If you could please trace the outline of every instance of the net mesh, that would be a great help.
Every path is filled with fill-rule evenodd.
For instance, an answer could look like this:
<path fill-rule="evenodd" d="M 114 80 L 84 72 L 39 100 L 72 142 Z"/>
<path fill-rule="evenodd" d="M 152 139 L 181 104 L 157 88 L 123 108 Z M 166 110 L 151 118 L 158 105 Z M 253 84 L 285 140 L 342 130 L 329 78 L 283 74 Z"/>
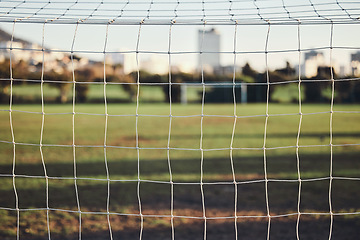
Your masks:
<path fill-rule="evenodd" d="M 300 239 L 307 231 L 301 231 L 301 223 L 312 217 L 321 221 L 326 218 L 326 238 L 332 239 L 336 217 L 349 217 L 353 223 L 358 222 L 359 206 L 355 204 L 335 211 L 333 198 L 338 205 L 340 192 L 333 193 L 333 182 L 354 182 L 353 186 L 358 189 L 359 173 L 355 169 L 350 175 L 334 174 L 335 149 L 345 149 L 341 156 L 346 156 L 347 149 L 358 149 L 360 145 L 358 133 L 350 142 L 334 142 L 334 117 L 350 115 L 357 119 L 360 111 L 355 108 L 335 109 L 335 84 L 359 82 L 357 77 L 335 78 L 334 73 L 334 51 L 349 51 L 358 50 L 360 46 L 346 46 L 334 45 L 334 28 L 341 24 L 359 25 L 360 3 L 356 1 L 266 1 L 254 0 L 220 1 L 124 1 L 0 1 L 0 22 L 12 24 L 12 33 L 9 47 L 1 48 L 9 51 L 10 69 L 8 77 L 3 77 L 1 81 L 10 81 L 9 106 L 2 105 L 2 113 L 8 114 L 11 137 L 0 139 L 0 143 L 11 147 L 11 171 L 0 173 L 1 180 L 11 180 L 13 200 L 12 206 L 0 205 L 0 210 L 15 213 L 16 224 L 5 221 L 9 228 L 15 228 L 17 240 L 35 225 L 28 227 L 21 223 L 22 215 L 28 212 L 41 212 L 46 214 L 44 222 L 46 239 L 57 238 L 58 231 L 52 220 L 52 214 L 60 212 L 77 215 L 75 240 L 84 238 L 85 220 L 88 216 L 107 217 L 103 223 L 94 217 L 104 231 L 103 238 L 115 239 L 118 233 L 124 230 L 116 217 L 136 218 L 137 239 L 154 239 L 158 238 L 185 239 L 193 234 L 183 237 L 179 236 L 183 228 L 181 224 L 188 222 L 197 226 L 195 222 L 200 221 L 201 236 L 194 238 L 204 239 L 215 238 L 222 234 L 230 238 L 241 239 L 246 229 L 239 228 L 244 222 L 260 224 L 265 221 L 264 235 L 268 240 L 278 220 L 295 218 L 290 228 L 294 239 Z M 231 82 L 208 82 L 205 67 L 206 53 L 213 55 L 213 51 L 203 51 L 204 38 L 208 25 L 230 25 L 233 37 L 228 51 L 218 51 L 219 54 L 232 56 Z M 135 82 L 108 82 L 107 55 L 114 54 L 135 54 Z M 318 79 L 305 79 L 301 74 L 301 64 L 304 53 L 322 49 L 329 52 L 330 78 Z M 14 77 L 14 64 L 13 53 L 18 50 L 41 52 L 41 79 L 18 79 Z M 168 69 L 167 82 L 142 82 L 140 54 L 167 55 Z M 76 74 L 76 54 L 89 53 L 102 55 L 103 75 L 101 82 L 86 82 L 78 80 Z M 44 86 L 51 83 L 70 85 L 72 90 L 71 111 L 46 112 Z M 326 111 L 304 111 L 302 90 L 304 85 L 319 82 L 329 83 L 330 95 Z M 269 64 L 272 54 L 288 54 L 296 54 L 298 63 L 297 80 L 273 81 Z M 108 101 L 108 90 L 111 85 L 130 85 L 136 87 L 135 105 L 131 105 L 132 113 L 112 113 Z M 258 53 L 263 58 L 265 67 L 264 82 L 242 82 L 237 80 L 239 57 Z M 104 43 L 101 50 L 75 50 L 75 44 L 81 24 L 99 24 L 105 27 Z M 41 111 L 24 110 L 14 104 L 14 88 L 18 82 L 40 84 Z M 271 112 L 271 87 L 288 84 L 296 84 L 298 112 L 287 112 L 286 108 L 278 112 Z M 180 83 L 175 80 L 172 65 L 175 55 L 199 55 L 199 81 Z M 45 57 L 48 52 L 70 54 L 72 79 L 68 81 L 46 79 L 45 68 L 47 63 Z M 135 49 L 123 51 L 111 51 L 106 48 L 110 39 L 109 29 L 113 25 L 133 25 L 137 32 Z M 80 112 L 75 91 L 83 85 L 102 85 L 103 113 Z M 75 24 L 70 50 L 53 50 L 46 48 L 46 28 L 52 24 Z M 173 50 L 173 32 L 177 25 L 200 25 L 199 49 L 195 51 Z M 178 114 L 178 105 L 173 103 L 173 89 L 179 86 L 197 87 L 200 92 L 200 106 L 197 113 Z M 241 110 L 237 88 L 246 86 L 264 87 L 264 112 L 250 114 Z M 66 143 L 46 142 L 46 119 L 52 116 L 69 116 L 71 120 L 71 140 Z M 15 28 L 23 23 L 42 24 L 41 48 L 26 48 L 13 46 Z M 165 113 L 150 109 L 146 111 L 140 99 L 141 86 L 166 86 L 169 99 Z M 243 25 L 266 25 L 265 41 L 262 50 L 239 50 L 239 28 Z M 41 117 L 40 140 L 18 141 L 14 118 L 17 113 Z M 269 49 L 269 41 L 274 25 L 296 25 L 297 49 Z M 324 115 L 328 122 L 326 141 L 302 144 L 304 118 Z M 212 87 L 231 87 L 232 111 L 226 115 L 206 108 L 206 94 Z M 145 25 L 164 25 L 168 28 L 166 49 L 162 51 L 140 49 Z M 327 24 L 329 31 L 328 45 L 312 48 L 302 48 L 302 27 L 307 24 Z M 136 164 L 134 176 L 112 176 L 112 150 L 135 151 Z M 72 175 L 49 173 L 46 152 L 57 148 L 66 151 L 71 148 Z M 326 163 L 318 168 L 327 168 L 325 177 L 320 174 L 308 177 L 301 165 L 305 157 L 300 152 L 304 149 L 322 149 L 328 157 Z M 297 118 L 292 144 L 285 142 L 274 145 L 267 135 L 275 133 L 271 129 L 271 122 L 281 118 Z M 104 170 L 101 174 L 79 176 L 79 156 L 90 149 L 102 151 Z M 284 178 L 270 173 L 274 159 L 272 152 L 288 151 L 295 155 L 295 173 L 292 178 Z M 21 207 L 23 184 L 34 179 L 43 180 L 45 203 L 40 207 L 30 203 L 28 207 Z M 86 122 L 77 122 L 78 117 L 87 118 L 99 117 L 103 119 L 102 131 L 97 131 L 96 139 L 101 139 L 100 143 L 77 141 L 77 128 Z M 73 208 L 61 207 L 51 198 L 51 181 L 71 181 L 75 203 Z M 261 144 L 238 144 L 238 127 L 242 130 L 241 123 L 260 118 L 264 120 L 256 128 L 261 128 Z M 18 173 L 17 167 L 21 166 L 23 146 L 39 149 L 42 174 L 28 172 Z M 227 122 L 231 129 L 227 137 L 227 147 L 209 143 L 207 119 Z M 207 155 L 226 152 L 221 162 L 227 161 L 228 175 L 225 179 L 213 179 L 207 176 Z M 291 194 L 296 206 L 287 211 L 272 210 L 272 204 L 287 204 L 281 201 L 283 196 L 272 195 L 271 184 L 295 184 Z M 173 140 L 180 134 L 178 124 L 194 118 L 199 120 L 197 125 L 198 137 L 189 144 L 181 146 L 173 145 Z M 247 156 L 238 156 L 239 151 L 260 153 L 262 173 L 252 177 L 241 175 L 243 171 L 239 162 Z M 122 200 L 111 198 L 119 195 L 111 188 L 116 184 L 133 184 L 131 188 L 121 194 L 120 198 L 125 198 L 136 188 L 134 210 L 112 209 L 111 204 Z M 197 155 L 196 161 L 188 161 L 184 164 L 196 166 L 197 177 L 189 180 L 178 180 L 175 172 L 179 170 L 178 157 L 172 156 L 189 154 Z M 165 152 L 167 171 L 155 176 L 149 175 L 151 168 L 146 162 L 146 154 L 151 151 Z M 114 131 L 121 133 L 127 127 L 119 123 L 127 118 L 131 119 L 135 140 L 131 146 L 109 140 Z M 163 146 L 147 144 L 141 133 L 145 132 L 144 127 L 149 128 L 166 128 L 166 140 Z M 247 196 L 247 188 L 262 185 L 255 192 L 263 197 L 261 211 L 243 211 L 245 205 L 256 201 L 257 196 Z M 326 184 L 326 201 L 317 200 L 316 190 L 305 194 L 305 184 Z M 163 235 L 145 235 L 146 229 L 155 229 L 146 221 L 153 221 L 164 218 L 168 225 L 160 229 Z M 192 195 L 191 191 L 177 195 L 176 190 L 184 186 L 197 189 L 197 201 L 185 198 L 184 208 L 177 209 L 185 195 Z M 105 200 L 105 207 L 99 208 L 83 207 L 84 200 L 82 194 L 97 201 L 96 195 Z M 150 208 L 160 207 L 154 203 L 167 197 L 165 210 L 143 208 L 149 194 L 154 200 Z M 105 188 L 98 194 L 95 189 L 89 196 L 81 192 L 81 188 L 105 183 Z M 213 221 L 217 224 L 231 222 L 231 228 L 215 231 Z M 302 199 L 318 202 L 312 209 L 303 207 Z M 163 190 L 147 192 L 146 188 L 151 185 L 166 186 Z M 120 119 L 116 128 L 108 126 L 113 118 Z M 221 198 L 226 199 L 226 207 L 222 208 L 212 202 L 223 202 Z M 146 119 L 152 119 L 154 126 L 146 125 Z M 354 152 L 349 163 L 357 161 Z M 210 142 L 217 142 L 217 137 L 210 138 Z M 216 188 L 222 191 L 209 194 Z M 250 202 L 242 202 L 244 198 L 250 198 Z M 211 171 L 217 171 L 216 163 Z M 317 230 L 311 230 L 315 237 Z M 316 132 L 315 126 L 311 131 Z"/>
<path fill-rule="evenodd" d="M 75 22 L 105 24 L 109 22 L 112 24 L 139 24 L 140 21 L 146 24 L 169 24 L 174 20 L 179 24 L 202 24 L 205 22 L 209 24 L 232 24 L 236 22 L 239 24 L 267 24 L 269 21 L 274 24 L 296 24 L 300 20 L 303 24 L 307 23 L 311 24 L 318 23 L 357 23 L 359 15 L 359 3 L 353 0 L 349 1 L 322 0 L 316 1 L 287 1 L 283 0 L 271 1 L 254 1 L 250 0 L 224 1 L 217 1 L 103 1 L 2 1 L 1 21 L 6 22 L 13 22 L 14 20 L 26 22 L 36 22 L 40 23 L 47 21 L 54 23 L 77 23 Z"/>

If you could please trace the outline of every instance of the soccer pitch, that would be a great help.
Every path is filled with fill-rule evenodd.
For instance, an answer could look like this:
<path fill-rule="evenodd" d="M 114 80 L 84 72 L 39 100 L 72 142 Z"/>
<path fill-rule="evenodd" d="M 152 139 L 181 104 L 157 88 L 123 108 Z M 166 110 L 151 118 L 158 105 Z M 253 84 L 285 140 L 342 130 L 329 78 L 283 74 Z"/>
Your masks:
<path fill-rule="evenodd" d="M 0 238 L 13 239 L 16 234 L 16 220 L 14 184 L 17 192 L 20 211 L 20 237 L 28 239 L 47 239 L 46 199 L 46 182 L 40 151 L 41 147 L 48 178 L 48 202 L 51 209 L 49 216 L 52 239 L 78 239 L 79 229 L 78 195 L 82 222 L 81 230 L 84 239 L 108 239 L 107 204 L 109 199 L 110 221 L 114 235 L 127 239 L 137 239 L 139 232 L 140 219 L 138 206 L 140 196 L 144 221 L 144 239 L 171 239 L 170 208 L 170 189 L 169 158 L 174 186 L 174 220 L 176 239 L 203 239 L 202 202 L 199 183 L 203 182 L 204 199 L 208 221 L 208 239 L 230 239 L 234 237 L 234 219 L 225 218 L 234 215 L 234 187 L 230 156 L 232 155 L 237 186 L 237 216 L 251 216 L 238 219 L 238 229 L 244 239 L 256 239 L 265 238 L 267 225 L 264 178 L 264 162 L 265 104 L 236 105 L 237 118 L 233 136 L 234 118 L 234 104 L 204 104 L 203 113 L 201 104 L 171 105 L 171 126 L 169 135 L 170 110 L 168 104 L 140 103 L 136 116 L 136 104 L 108 104 L 106 117 L 104 104 L 76 104 L 74 119 L 72 105 L 45 104 L 44 128 L 41 134 L 42 118 L 41 105 L 13 105 L 11 114 L 15 143 L 15 159 L 9 116 L 8 105 L 2 105 L 0 115 L 0 182 Z M 300 233 L 305 237 L 310 233 L 317 239 L 326 239 L 329 232 L 329 215 L 309 214 L 305 213 L 329 213 L 329 177 L 331 157 L 333 162 L 332 205 L 333 213 L 359 212 L 359 183 L 344 178 L 360 178 L 360 123 L 359 105 L 334 105 L 332 129 L 332 153 L 330 145 L 330 104 L 302 104 L 302 121 L 299 138 L 299 168 L 302 180 L 301 209 Z M 272 220 L 271 235 L 295 238 L 296 220 L 298 197 L 298 171 L 296 149 L 300 117 L 298 105 L 270 104 L 266 133 L 265 153 L 270 213 L 277 217 Z M 334 216 L 334 239 L 345 234 L 356 239 L 359 233 L 359 214 L 342 216 Z"/>

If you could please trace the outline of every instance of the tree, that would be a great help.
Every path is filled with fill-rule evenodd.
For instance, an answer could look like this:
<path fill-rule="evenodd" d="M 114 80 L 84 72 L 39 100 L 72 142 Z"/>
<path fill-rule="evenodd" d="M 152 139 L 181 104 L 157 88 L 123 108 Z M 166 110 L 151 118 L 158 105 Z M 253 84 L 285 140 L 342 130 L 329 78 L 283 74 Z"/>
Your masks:
<path fill-rule="evenodd" d="M 225 85 L 216 85 L 212 86 L 209 90 L 206 91 L 205 98 L 205 102 L 222 103 L 231 103 L 234 101 L 233 86 L 232 82 L 233 80 L 233 76 L 229 75 L 227 76 L 222 76 L 223 83 L 228 83 Z M 252 77 L 243 75 L 237 75 L 235 78 L 235 82 L 238 83 L 251 83 L 255 81 Z M 236 85 L 235 88 L 235 98 L 236 102 L 241 102 L 242 88 L 244 86 Z M 249 95 L 247 93 L 247 101 L 252 100 L 253 102 L 253 98 L 249 99 Z M 255 85 L 253 85 L 247 86 L 247 92 L 249 92 L 249 87 Z"/>
<path fill-rule="evenodd" d="M 89 89 L 89 84 L 83 82 L 93 82 L 95 78 L 95 75 L 94 71 L 90 68 L 86 68 L 76 71 L 75 76 L 76 82 L 78 82 L 78 83 L 75 89 L 76 93 L 76 97 L 77 101 L 82 103 L 86 101 L 87 100 L 87 96 Z"/>
<path fill-rule="evenodd" d="M 352 97 L 354 102 L 355 102 L 359 103 L 360 101 L 360 82 L 358 81 L 354 81 L 353 85 L 354 85 L 352 89 L 353 91 Z"/>
<path fill-rule="evenodd" d="M 4 102 L 7 100 L 8 92 L 9 92 L 10 80 L 8 80 L 10 77 L 10 62 L 7 58 L 3 63 L 0 64 L 0 78 L 3 80 L 0 80 L 0 102 Z"/>
<path fill-rule="evenodd" d="M 132 102 L 136 101 L 137 89 L 137 85 L 135 84 L 135 80 L 132 74 L 128 74 L 130 75 L 122 75 L 118 77 L 118 82 L 121 83 L 125 83 L 121 85 L 123 89 L 123 90 L 129 94 L 129 100 Z"/>
<path fill-rule="evenodd" d="M 242 69 L 242 74 L 248 76 L 255 78 L 256 78 L 256 77 L 258 73 L 258 72 L 251 67 L 249 63 L 246 63 Z"/>
<path fill-rule="evenodd" d="M 334 79 L 336 76 L 335 71 L 329 67 L 319 67 L 318 69 L 317 76 L 310 78 L 310 80 L 315 80 L 306 84 L 305 93 L 305 97 L 307 102 L 322 102 L 327 99 L 331 99 L 331 83 L 327 81 L 315 81 L 317 80 L 322 80 L 331 79 L 331 71 L 332 71 L 334 75 Z"/>
<path fill-rule="evenodd" d="M 181 87 L 180 83 L 192 82 L 194 80 L 194 76 L 192 74 L 180 72 L 179 73 L 175 73 L 171 74 L 171 82 L 177 84 L 172 84 L 171 87 L 171 97 L 172 103 L 177 103 L 181 102 Z M 170 85 L 166 84 L 162 87 L 165 98 L 165 102 L 169 102 L 170 100 L 170 95 L 169 86 Z M 161 77 L 161 81 L 165 83 L 169 83 L 169 77 L 168 75 L 164 75 L 162 76 Z"/>
<path fill-rule="evenodd" d="M 165 97 L 165 102 L 170 102 L 170 91 L 171 93 L 171 102 L 174 103 L 179 103 L 181 100 L 181 86 L 179 83 L 182 83 L 182 79 L 180 75 L 175 76 L 177 75 L 173 76 L 172 83 L 176 83 L 178 84 L 171 84 L 171 88 L 169 84 L 163 85 L 163 90 Z M 171 91 L 169 90 L 171 89 Z"/>
<path fill-rule="evenodd" d="M 52 86 L 58 88 L 60 93 L 58 98 L 57 101 L 61 103 L 66 103 L 68 100 L 68 95 L 72 85 L 71 82 L 71 78 L 72 80 L 71 74 L 67 71 L 63 70 L 65 71 L 61 74 L 57 73 L 53 70 L 49 71 L 44 73 L 44 79 L 52 81 Z"/>
<path fill-rule="evenodd" d="M 296 73 L 295 69 L 291 66 L 290 62 L 287 61 L 286 63 L 286 67 L 284 68 L 277 69 L 274 71 L 284 76 L 289 77 L 293 77 L 295 74 Z"/>

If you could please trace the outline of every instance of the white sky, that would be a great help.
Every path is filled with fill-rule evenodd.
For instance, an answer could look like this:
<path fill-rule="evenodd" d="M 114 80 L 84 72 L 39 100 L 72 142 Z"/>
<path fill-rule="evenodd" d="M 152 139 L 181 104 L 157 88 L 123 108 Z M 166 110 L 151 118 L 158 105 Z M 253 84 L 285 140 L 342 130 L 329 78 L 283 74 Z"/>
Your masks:
<path fill-rule="evenodd" d="M 333 47 L 348 47 L 354 49 L 334 49 L 332 59 L 341 65 L 349 66 L 350 62 L 350 54 L 356 52 L 360 47 L 360 24 L 334 25 Z M 106 25 L 79 24 L 75 40 L 74 50 L 103 52 L 104 48 Z M 237 26 L 236 51 L 264 51 L 268 26 L 257 25 L 247 26 Z M 139 29 L 138 25 L 123 26 L 117 25 L 110 25 L 108 38 L 107 51 L 126 50 L 136 50 L 136 44 Z M 141 29 L 139 51 L 158 51 L 167 52 L 169 41 L 169 26 L 158 26 L 143 25 Z M 295 24 L 290 26 L 282 25 L 271 25 L 268 46 L 268 50 L 298 50 L 298 28 Z M 171 39 L 171 51 L 178 52 L 190 52 L 197 51 L 197 32 L 203 26 L 179 25 L 172 26 Z M 47 24 L 45 28 L 45 47 L 70 51 L 74 35 L 76 25 Z M 301 48 L 304 49 L 330 46 L 331 25 L 300 25 L 300 34 Z M 42 40 L 43 24 L 15 23 L 15 36 L 40 44 Z M 283 67 L 286 61 L 290 61 L 294 65 L 298 64 L 298 55 L 297 51 L 286 53 L 275 53 L 269 54 L 269 68 Z M 234 52 L 234 26 L 214 26 L 221 33 L 221 51 Z M 247 62 L 261 72 L 265 67 L 265 56 L 262 52 L 257 54 L 238 54 L 237 59 L 237 65 L 243 66 Z M 172 64 L 189 64 L 195 66 L 198 58 L 197 54 L 184 54 L 172 54 Z M 225 54 L 220 55 L 223 66 L 233 64 L 233 54 Z M 103 53 L 83 53 L 82 56 L 98 60 L 103 59 Z M 0 27 L 11 34 L 13 23 L 2 23 Z M 330 62 L 329 50 L 323 50 L 325 57 Z M 145 58 L 150 54 L 143 54 L 140 56 Z M 207 30 L 213 26 L 207 26 Z M 164 58 L 168 58 L 165 53 Z"/>

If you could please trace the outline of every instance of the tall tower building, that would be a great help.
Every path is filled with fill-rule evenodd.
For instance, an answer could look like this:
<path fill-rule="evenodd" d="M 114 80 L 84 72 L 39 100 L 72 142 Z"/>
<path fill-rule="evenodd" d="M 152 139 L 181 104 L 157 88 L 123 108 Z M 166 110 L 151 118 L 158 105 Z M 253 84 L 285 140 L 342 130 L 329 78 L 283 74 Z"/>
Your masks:
<path fill-rule="evenodd" d="M 211 28 L 213 29 L 202 31 L 204 30 L 199 30 L 198 33 L 198 51 L 203 53 L 199 55 L 198 64 L 200 70 L 202 65 L 204 72 L 209 73 L 213 73 L 220 68 L 220 35 L 218 31 L 214 28 Z"/>

